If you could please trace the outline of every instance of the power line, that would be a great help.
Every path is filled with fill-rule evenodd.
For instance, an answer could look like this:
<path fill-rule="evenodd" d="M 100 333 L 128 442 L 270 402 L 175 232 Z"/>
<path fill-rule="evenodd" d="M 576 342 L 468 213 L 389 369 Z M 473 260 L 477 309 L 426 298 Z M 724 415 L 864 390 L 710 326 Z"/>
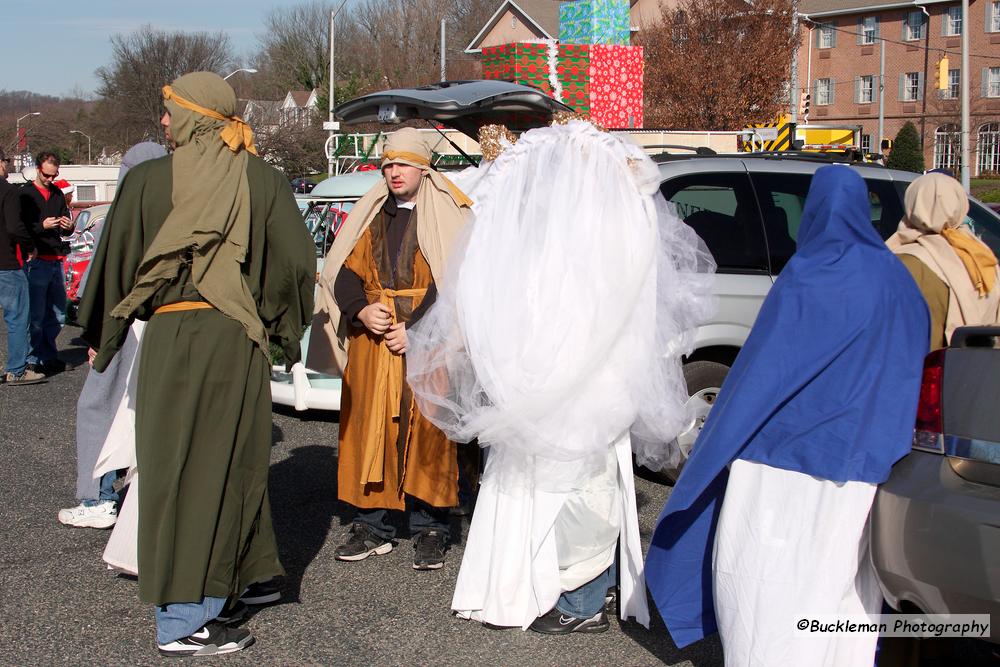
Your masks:
<path fill-rule="evenodd" d="M 919 40 L 909 41 L 902 41 L 876 36 L 874 42 L 867 44 L 862 44 L 868 46 L 874 46 L 879 40 L 892 44 L 900 45 L 927 51 L 943 53 L 958 56 L 962 55 L 961 51 L 952 51 L 945 48 L 923 46 Z M 828 29 L 857 37 L 864 37 L 864 32 L 858 32 L 830 24 L 823 23 L 814 19 L 804 19 L 820 29 Z M 991 60 L 1000 60 L 1000 56 L 994 55 L 979 54 L 970 52 L 969 57 L 981 58 Z M 924 26 L 929 27 L 929 23 Z"/>

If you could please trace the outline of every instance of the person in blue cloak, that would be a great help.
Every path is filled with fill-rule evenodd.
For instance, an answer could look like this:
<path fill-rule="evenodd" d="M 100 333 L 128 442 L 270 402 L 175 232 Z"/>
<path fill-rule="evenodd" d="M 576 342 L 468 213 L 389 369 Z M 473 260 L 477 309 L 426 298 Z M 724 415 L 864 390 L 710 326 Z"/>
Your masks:
<path fill-rule="evenodd" d="M 813 634 L 797 631 L 797 621 L 817 616 L 878 614 L 882 599 L 868 556 L 867 520 L 877 485 L 887 479 L 891 468 L 910 448 L 928 336 L 929 315 L 916 284 L 873 229 L 867 188 L 862 178 L 847 166 L 831 165 L 816 171 L 805 203 L 795 253 L 765 300 L 751 334 L 733 366 L 692 453 L 660 517 L 646 561 L 647 584 L 675 643 L 682 647 L 719 631 L 727 666 L 872 666 L 878 634 Z"/>

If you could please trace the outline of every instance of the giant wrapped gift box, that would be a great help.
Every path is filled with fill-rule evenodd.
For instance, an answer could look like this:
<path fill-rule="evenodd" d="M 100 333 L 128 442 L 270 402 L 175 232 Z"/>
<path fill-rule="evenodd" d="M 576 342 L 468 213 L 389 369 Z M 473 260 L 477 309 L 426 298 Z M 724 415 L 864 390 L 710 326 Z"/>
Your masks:
<path fill-rule="evenodd" d="M 643 124 L 644 85 L 643 80 L 643 48 L 638 46 L 592 45 L 590 49 L 590 115 L 598 123 L 609 128 L 641 128 Z"/>
<path fill-rule="evenodd" d="M 494 46 L 482 48 L 482 59 L 483 79 L 509 80 L 528 85 L 552 95 L 552 90 L 549 80 L 549 63 L 548 48 L 545 43 L 510 43 Z"/>
<path fill-rule="evenodd" d="M 568 44 L 609 44 L 628 45 L 630 41 L 631 24 L 629 0 L 576 0 L 560 3 L 559 41 Z"/>
<path fill-rule="evenodd" d="M 590 45 L 567 44 L 569 45 L 559 45 L 557 60 L 557 77 L 562 89 L 562 101 L 579 113 L 589 115 L 591 103 L 590 96 Z"/>
<path fill-rule="evenodd" d="M 609 128 L 641 128 L 643 123 L 643 48 L 638 46 L 570 44 L 537 43 L 514 43 L 483 48 L 483 78 L 510 80 L 532 86 L 551 96 L 556 96 L 549 76 L 550 49 L 558 49 L 550 56 L 556 64 L 556 76 L 561 92 L 560 100 L 579 113 L 591 116 L 596 123 Z"/>

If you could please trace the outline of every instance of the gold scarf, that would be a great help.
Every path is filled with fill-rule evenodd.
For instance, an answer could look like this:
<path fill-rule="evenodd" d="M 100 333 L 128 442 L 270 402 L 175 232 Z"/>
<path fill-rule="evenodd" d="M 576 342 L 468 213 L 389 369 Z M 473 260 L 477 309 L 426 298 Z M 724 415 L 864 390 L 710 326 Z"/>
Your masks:
<path fill-rule="evenodd" d="M 955 228 L 945 228 L 940 233 L 955 251 L 969 275 L 970 279 L 980 296 L 985 296 L 993 291 L 998 263 L 997 259 L 989 247 L 977 239 Z"/>

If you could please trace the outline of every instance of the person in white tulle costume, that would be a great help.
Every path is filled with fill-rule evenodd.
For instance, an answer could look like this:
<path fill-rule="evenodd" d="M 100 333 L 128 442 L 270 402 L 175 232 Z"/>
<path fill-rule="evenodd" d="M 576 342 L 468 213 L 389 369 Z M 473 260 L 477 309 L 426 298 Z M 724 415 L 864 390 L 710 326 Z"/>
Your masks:
<path fill-rule="evenodd" d="M 475 195 L 474 218 L 451 260 L 436 303 L 409 335 L 408 378 L 424 414 L 456 441 L 477 439 L 488 455 L 451 607 L 459 616 L 494 626 L 518 627 L 553 634 L 607 630 L 605 596 L 620 569 L 619 613 L 649 627 L 631 459 L 654 466 L 675 463 L 680 453 L 673 439 L 692 424 L 679 357 L 690 350 L 695 328 L 711 315 L 714 262 L 694 232 L 683 224 L 659 192 L 658 168 L 640 149 L 579 120 L 527 132 L 494 160 L 455 179 Z"/>

